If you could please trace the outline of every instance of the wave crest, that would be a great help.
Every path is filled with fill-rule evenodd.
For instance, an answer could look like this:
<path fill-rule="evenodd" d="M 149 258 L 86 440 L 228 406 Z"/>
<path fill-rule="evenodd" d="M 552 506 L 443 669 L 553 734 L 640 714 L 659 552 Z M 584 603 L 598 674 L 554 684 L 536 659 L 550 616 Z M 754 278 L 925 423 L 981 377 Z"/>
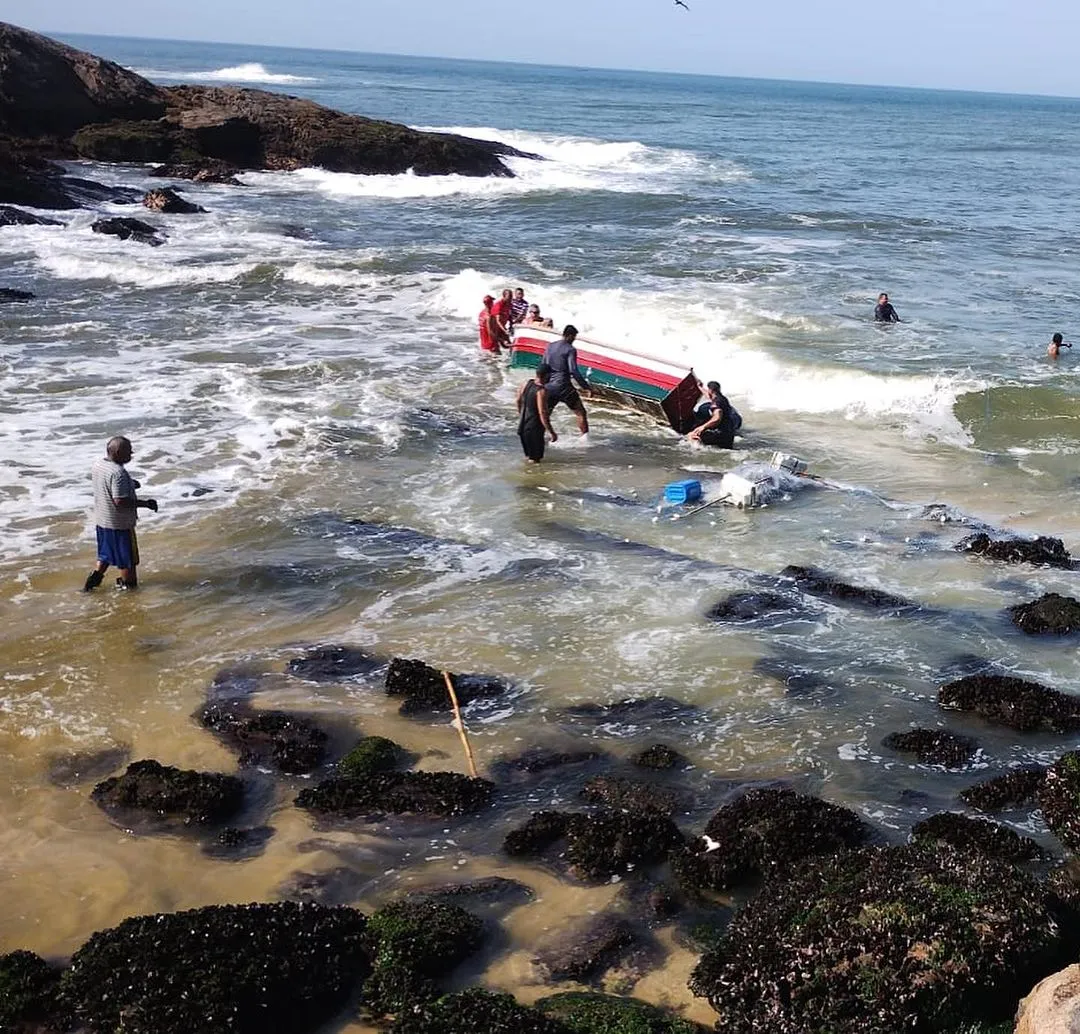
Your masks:
<path fill-rule="evenodd" d="M 137 74 L 146 78 L 191 81 L 234 82 L 273 84 L 298 84 L 319 82 L 317 78 L 313 77 L 271 72 L 261 63 L 252 62 L 213 70 L 199 71 L 185 71 L 150 69 L 131 69 Z"/>

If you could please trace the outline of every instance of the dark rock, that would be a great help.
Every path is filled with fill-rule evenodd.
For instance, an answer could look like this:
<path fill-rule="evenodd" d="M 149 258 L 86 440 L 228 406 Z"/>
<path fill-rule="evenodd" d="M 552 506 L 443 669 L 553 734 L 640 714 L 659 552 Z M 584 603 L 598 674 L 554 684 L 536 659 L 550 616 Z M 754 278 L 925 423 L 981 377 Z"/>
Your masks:
<path fill-rule="evenodd" d="M 1038 793 L 1038 800 L 1047 826 L 1070 851 L 1080 851 L 1080 751 L 1072 751 L 1061 756 L 1046 772 L 1043 783 Z"/>
<path fill-rule="evenodd" d="M 705 835 L 672 857 L 672 871 L 681 885 L 689 890 L 706 889 L 720 891 L 755 880 L 771 879 L 807 857 L 832 854 L 861 846 L 872 837 L 873 830 L 849 809 L 785 788 L 752 789 L 718 811 L 706 825 Z"/>
<path fill-rule="evenodd" d="M 348 905 L 357 900 L 368 880 L 363 874 L 348 866 L 339 866 L 328 870 L 316 873 L 302 871 L 293 873 L 278 889 L 277 894 L 281 899 L 303 903 L 314 903 L 330 907 Z"/>
<path fill-rule="evenodd" d="M 694 721 L 704 716 L 701 709 L 666 696 L 629 699 L 606 705 L 590 703 L 567 707 L 562 712 L 569 718 L 591 722 L 597 725 L 622 725 L 629 728 L 657 723 Z"/>
<path fill-rule="evenodd" d="M 61 971 L 51 966 L 37 955 L 27 951 L 18 950 L 7 954 L 0 954 L 0 1032 L 27 1032 L 50 1029 L 58 1011 L 56 993 Z M 58 1023 L 57 1028 L 65 1030 L 66 1024 Z"/>
<path fill-rule="evenodd" d="M 987 533 L 977 533 L 959 542 L 955 548 L 961 552 L 980 555 L 1008 563 L 1024 563 L 1068 569 L 1072 568 L 1072 560 L 1061 539 L 1043 536 L 1032 539 L 1010 538 L 993 538 Z"/>
<path fill-rule="evenodd" d="M 202 850 L 205 855 L 219 860 L 234 861 L 246 860 L 262 854 L 266 845 L 273 836 L 275 831 L 273 827 L 267 826 L 245 828 L 227 827 L 219 832 L 215 838 L 203 844 Z"/>
<path fill-rule="evenodd" d="M 386 693 L 391 696 L 401 696 L 405 698 L 400 708 L 400 714 L 409 715 L 425 712 L 451 711 L 451 704 L 442 671 L 417 660 L 394 658 L 390 662 L 385 681 Z M 458 675 L 450 673 L 459 704 L 463 707 L 474 700 L 499 696 L 507 690 L 507 683 L 497 678 L 480 675 Z"/>
<path fill-rule="evenodd" d="M 104 184 L 78 177 L 60 176 L 59 183 L 79 206 L 92 206 L 100 203 L 121 204 L 137 204 L 140 200 L 143 193 L 133 188 Z"/>
<path fill-rule="evenodd" d="M 46 209 L 74 209 L 79 205 L 62 186 L 58 169 L 38 156 L 21 152 L 17 142 L 6 138 L 0 132 L 0 202 Z"/>
<path fill-rule="evenodd" d="M 540 999 L 535 1006 L 537 1010 L 559 1021 L 576 1034 L 707 1034 L 708 1028 L 677 1016 L 665 1010 L 636 999 L 586 992 L 565 992 Z"/>
<path fill-rule="evenodd" d="M 63 994 L 80 1022 L 94 1031 L 143 1034 L 263 1034 L 272 1028 L 277 1034 L 305 1034 L 316 1030 L 336 1015 L 371 969 L 365 948 L 365 917 L 348 908 L 332 909 L 312 904 L 279 903 L 215 906 L 185 912 L 131 918 L 112 929 L 94 934 L 75 954 L 63 982 Z"/>
<path fill-rule="evenodd" d="M 309 649 L 301 657 L 290 660 L 286 670 L 291 674 L 310 681 L 321 682 L 334 682 L 371 672 L 382 666 L 382 662 L 364 651 L 356 648 L 344 646 L 326 646 Z"/>
<path fill-rule="evenodd" d="M 14 225 L 62 225 L 59 221 L 46 218 L 6 205 L 0 205 L 0 227 Z"/>
<path fill-rule="evenodd" d="M 652 809 L 628 812 L 599 812 L 591 815 L 575 814 L 570 816 L 567 832 L 568 844 L 565 855 L 572 874 L 582 880 L 605 881 L 614 876 L 624 876 L 643 867 L 660 863 L 675 849 L 683 844 L 683 836 L 670 818 Z"/>
<path fill-rule="evenodd" d="M 754 662 L 752 670 L 782 685 L 787 696 L 798 697 L 812 694 L 827 695 L 835 694 L 836 690 L 822 675 L 785 657 L 764 656 L 759 658 Z"/>
<path fill-rule="evenodd" d="M 884 738 L 882 745 L 897 752 L 915 755 L 921 763 L 951 768 L 961 768 L 970 762 L 978 752 L 978 743 L 972 738 L 945 731 L 916 728 L 905 732 L 892 733 Z"/>
<path fill-rule="evenodd" d="M 242 765 L 269 765 L 284 773 L 301 774 L 310 772 L 321 764 L 327 753 L 328 735 L 308 718 L 280 711 L 255 710 L 241 703 L 211 704 L 202 708 L 198 714 L 201 725 L 215 732 L 228 746 L 239 752 Z"/>
<path fill-rule="evenodd" d="M 571 751 L 562 751 L 540 746 L 528 748 L 517 756 L 497 758 L 490 766 L 492 773 L 498 780 L 503 780 L 543 774 L 568 767 L 583 765 L 604 759 L 606 755 L 601 752 L 593 750 Z"/>
<path fill-rule="evenodd" d="M 780 577 L 793 579 L 799 589 L 810 595 L 839 602 L 852 603 L 875 609 L 903 610 L 917 608 L 918 604 L 906 598 L 877 589 L 854 586 L 840 580 L 828 573 L 817 569 L 792 565 L 784 568 Z"/>
<path fill-rule="evenodd" d="M 123 746 L 115 746 L 96 751 L 66 753 L 53 755 L 48 760 L 48 777 L 50 782 L 58 786 L 68 787 L 92 780 L 101 780 L 127 763 L 130 757 L 130 748 Z"/>
<path fill-rule="evenodd" d="M 536 1011 L 521 1005 L 510 995 L 492 992 L 477 988 L 471 988 L 443 997 L 432 1003 L 413 1004 L 397 1016 L 389 1034 L 571 1034 L 568 1028 Z M 621 1034 L 613 1030 L 610 1034 Z"/>
<path fill-rule="evenodd" d="M 542 853 L 553 844 L 566 836 L 569 827 L 570 815 L 555 811 L 541 811 L 532 814 L 524 825 L 508 833 L 504 840 L 503 850 L 512 857 L 534 857 Z"/>
<path fill-rule="evenodd" d="M 1050 893 L 1080 920 L 1080 859 L 1073 854 L 1051 869 L 1047 876 L 1047 887 Z"/>
<path fill-rule="evenodd" d="M 912 830 L 912 843 L 944 842 L 960 849 L 974 850 L 1006 862 L 1017 864 L 1043 857 L 1044 852 L 1035 841 L 999 824 L 982 819 L 972 818 L 956 813 L 940 813 L 916 824 Z"/>
<path fill-rule="evenodd" d="M 385 737 L 369 736 L 361 739 L 337 764 L 338 774 L 348 778 L 359 778 L 394 770 L 407 758 L 406 752 L 399 745 Z"/>
<path fill-rule="evenodd" d="M 22 137 L 65 137 L 85 125 L 117 119 L 153 119 L 165 114 L 166 94 L 148 81 L 112 62 L 103 60 L 33 32 L 0 22 L 0 132 Z"/>
<path fill-rule="evenodd" d="M 1034 800 L 1043 784 L 1047 769 L 1042 766 L 1011 771 L 1003 775 L 976 784 L 962 791 L 959 795 L 961 800 L 979 810 L 987 812 L 1002 811 L 1022 806 Z"/>
<path fill-rule="evenodd" d="M 156 188 L 146 193 L 142 200 L 142 204 L 150 210 L 169 214 L 192 214 L 205 213 L 206 209 L 181 197 L 174 188 Z"/>
<path fill-rule="evenodd" d="M 684 767 L 688 764 L 685 758 L 676 751 L 666 745 L 657 743 L 630 757 L 631 764 L 644 768 L 659 771 L 669 770 Z"/>
<path fill-rule="evenodd" d="M 628 914 L 640 919 L 652 926 L 665 924 L 685 910 L 686 903 L 676 888 L 664 883 L 652 883 L 646 880 L 639 879 L 625 882 L 619 896 L 620 909 L 624 906 Z"/>
<path fill-rule="evenodd" d="M 1080 601 L 1054 593 L 1048 593 L 1034 601 L 1009 608 L 1010 617 L 1015 625 L 1023 632 L 1033 635 L 1051 634 L 1058 635 L 1068 634 L 1080 628 Z"/>
<path fill-rule="evenodd" d="M 498 906 L 510 908 L 525 904 L 535 899 L 535 893 L 531 888 L 517 880 L 496 876 L 491 876 L 469 881 L 427 885 L 412 889 L 409 893 L 409 898 L 433 901 L 463 902 L 470 907 L 480 906 Z"/>
<path fill-rule="evenodd" d="M 581 797 L 590 802 L 603 805 L 611 810 L 652 810 L 667 816 L 672 815 L 679 806 L 680 796 L 676 791 L 649 783 L 612 776 L 595 776 L 587 781 L 581 792 Z"/>
<path fill-rule="evenodd" d="M 1042 729 L 1062 733 L 1080 730 L 1080 699 L 1034 682 L 1014 677 L 991 674 L 975 674 L 951 682 L 939 688 L 938 705 L 946 709 L 974 712 L 988 722 L 1026 733 Z"/>
<path fill-rule="evenodd" d="M 25 302 L 33 300 L 35 296 L 32 292 L 10 289 L 0 288 L 0 304 L 15 302 Z"/>
<path fill-rule="evenodd" d="M 436 902 L 404 900 L 392 903 L 376 912 L 369 921 L 366 938 L 369 952 L 374 960 L 374 971 L 364 986 L 365 1006 L 375 1015 L 396 1012 L 413 1004 L 438 998 L 442 981 L 463 961 L 479 949 L 483 940 L 483 922 L 457 906 Z"/>
<path fill-rule="evenodd" d="M 691 991 L 706 998 L 719 1015 L 717 1029 L 729 1034 L 808 1034 L 894 1034 L 899 1031 L 945 1032 L 962 1029 L 980 1021 L 1004 1022 L 1015 1012 L 1016 1003 L 1038 979 L 1058 969 L 1067 950 L 1061 924 L 1049 910 L 1046 888 L 1017 868 L 975 852 L 960 852 L 938 843 L 932 849 L 919 846 L 859 850 L 805 863 L 786 881 L 769 884 L 737 914 L 717 946 L 706 952 L 691 978 Z"/>
<path fill-rule="evenodd" d="M 244 802 L 244 786 L 237 777 L 220 773 L 205 773 L 164 766 L 154 760 L 144 760 L 129 765 L 124 775 L 108 779 L 95 786 L 91 798 L 115 820 L 125 822 L 130 817 L 154 820 L 173 820 L 185 826 L 222 823 L 226 822 L 240 811 Z"/>
<path fill-rule="evenodd" d="M 251 697 L 258 689 L 265 674 L 253 667 L 241 664 L 219 670 L 212 680 L 206 694 L 208 702 L 213 704 L 233 703 Z"/>
<path fill-rule="evenodd" d="M 297 806 L 319 814 L 346 817 L 385 814 L 452 817 L 482 811 L 490 802 L 494 784 L 484 779 L 472 779 L 456 773 L 442 772 L 383 772 L 367 778 L 335 777 L 303 790 L 296 799 Z"/>
<path fill-rule="evenodd" d="M 237 186 L 242 184 L 235 178 L 240 169 L 228 163 L 210 159 L 200 161 L 163 164 L 151 170 L 150 175 L 155 177 L 185 180 L 201 183 Z"/>
<path fill-rule="evenodd" d="M 735 592 L 706 611 L 706 619 L 716 622 L 739 622 L 752 621 L 765 617 L 791 613 L 801 609 L 799 602 L 791 597 L 778 593 L 766 591 L 758 592 L 748 591 Z"/>
<path fill-rule="evenodd" d="M 128 217 L 115 217 L 96 220 L 91 226 L 92 232 L 116 236 L 123 240 L 132 240 L 154 246 L 159 246 L 165 243 L 157 228 L 140 220 Z"/>
<path fill-rule="evenodd" d="M 571 980 L 585 983 L 601 977 L 625 958 L 638 939 L 633 926 L 625 918 L 601 912 L 567 929 L 558 930 L 538 946 L 533 962 L 543 979 L 551 981 Z"/>

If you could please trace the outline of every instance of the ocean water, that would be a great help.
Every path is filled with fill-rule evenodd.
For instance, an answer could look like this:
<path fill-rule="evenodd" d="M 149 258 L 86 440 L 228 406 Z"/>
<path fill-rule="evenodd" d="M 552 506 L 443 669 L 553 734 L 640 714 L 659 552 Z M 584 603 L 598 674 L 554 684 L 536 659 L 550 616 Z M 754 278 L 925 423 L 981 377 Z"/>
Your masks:
<path fill-rule="evenodd" d="M 126 837 L 111 829 L 79 789 L 52 787 L 43 775 L 52 754 L 120 745 L 170 763 L 227 768 L 232 759 L 188 719 L 217 669 L 244 662 L 273 667 L 304 643 L 341 640 L 462 670 L 504 672 L 522 688 L 503 709 L 473 715 L 481 761 L 537 740 L 596 734 L 617 755 L 657 735 L 681 743 L 701 777 L 789 778 L 859 809 L 895 837 L 987 772 L 1071 747 L 1055 737 L 1016 738 L 954 719 L 945 724 L 977 734 L 984 750 L 970 773 L 945 775 L 884 751 L 879 741 L 897 728 L 945 723 L 933 704 L 937 684 L 958 658 L 975 656 L 1072 691 L 1080 685 L 1075 647 L 1023 640 L 1001 616 L 1004 606 L 1048 590 L 1076 593 L 1075 574 L 996 567 L 952 552 L 965 529 L 924 518 L 930 503 L 1020 532 L 1056 534 L 1080 550 L 1080 483 L 1076 468 L 1080 355 L 1044 356 L 1051 332 L 1073 333 L 1078 301 L 1080 101 L 711 78 L 113 38 L 64 37 L 161 82 L 231 83 L 283 90 L 352 112 L 503 141 L 544 158 L 510 160 L 514 179 L 350 175 L 317 170 L 244 174 L 242 188 L 184 185 L 206 216 L 151 216 L 170 236 L 157 250 L 91 233 L 95 212 L 62 213 L 63 226 L 0 229 L 0 284 L 36 292 L 35 304 L 0 308 L 0 834 L 6 926 L 1 945 L 62 954 L 95 928 L 137 911 L 270 896 L 291 871 L 341 862 L 280 793 L 272 818 L 278 832 L 264 856 L 235 866 L 204 859 L 188 841 Z M 483 293 L 518 284 L 550 315 L 598 338 L 683 361 L 722 384 L 747 421 L 734 455 L 695 448 L 639 417 L 597 407 L 588 441 L 578 441 L 567 413 L 543 469 L 525 470 L 514 430 L 515 373 L 477 354 L 474 326 Z M 144 586 L 138 597 L 77 594 L 92 559 L 88 467 L 114 432 L 135 440 L 133 470 L 162 508 L 141 522 Z M 789 563 L 812 564 L 926 603 L 922 617 L 881 617 L 826 605 L 769 628 L 715 628 L 702 613 L 729 591 L 757 587 Z M 681 522 L 656 509 L 664 482 L 694 474 L 707 478 L 780 448 L 838 487 L 804 493 L 760 512 L 708 511 Z M 425 767 L 460 767 L 454 730 L 396 719 L 369 685 L 318 689 L 280 678 L 266 702 L 329 712 L 425 753 Z M 554 716 L 561 703 L 668 694 L 702 707 L 708 718 L 657 728 L 566 729 Z M 488 979 L 519 992 L 527 982 L 527 945 L 544 916 L 526 908 L 513 927 L 520 947 Z M 684 1004 L 686 958 L 673 946 L 671 966 L 640 993 Z M 569 914 L 597 907 L 596 895 L 547 879 L 544 895 Z M 86 176 L 137 187 L 155 183 L 144 168 L 85 167 Z M 870 321 L 877 292 L 888 290 L 905 323 L 881 328 Z M 454 852 L 421 854 L 405 835 L 400 848 L 435 872 L 459 864 Z M 386 858 L 377 852 L 353 862 L 379 895 Z"/>

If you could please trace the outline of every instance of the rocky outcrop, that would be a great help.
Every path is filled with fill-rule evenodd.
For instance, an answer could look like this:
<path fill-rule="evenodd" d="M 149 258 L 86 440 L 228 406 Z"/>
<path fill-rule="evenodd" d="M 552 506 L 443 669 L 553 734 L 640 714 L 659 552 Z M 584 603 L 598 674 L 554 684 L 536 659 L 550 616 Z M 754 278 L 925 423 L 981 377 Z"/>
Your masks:
<path fill-rule="evenodd" d="M 1075 964 L 1042 980 L 1020 1004 L 1015 1034 L 1076 1034 L 1080 1029 L 1080 965 Z"/>
<path fill-rule="evenodd" d="M 796 599 L 779 593 L 767 591 L 741 591 L 733 594 L 718 602 L 707 611 L 705 616 L 708 620 L 716 622 L 747 622 L 779 615 L 789 615 L 802 609 L 801 605 Z"/>
<path fill-rule="evenodd" d="M 451 704 L 443 672 L 419 660 L 399 658 L 390 661 L 385 680 L 385 687 L 387 695 L 403 697 L 400 714 L 411 715 L 429 712 L 443 712 L 451 710 Z M 506 692 L 508 684 L 497 677 L 484 675 L 449 673 L 459 704 L 464 706 L 478 699 L 496 697 Z"/>
<path fill-rule="evenodd" d="M 1072 557 L 1065 548 L 1062 540 L 1046 536 L 1040 536 L 1034 539 L 1010 538 L 994 538 L 986 533 L 977 533 L 961 541 L 956 547 L 957 551 L 973 554 L 1008 563 L 1029 563 L 1034 565 L 1070 569 L 1073 565 Z"/>
<path fill-rule="evenodd" d="M 498 757 L 491 763 L 490 770 L 500 780 L 517 780 L 554 774 L 561 776 L 562 770 L 590 764 L 606 759 L 606 755 L 596 750 L 563 750 L 542 746 L 532 746 L 516 755 Z"/>
<path fill-rule="evenodd" d="M 337 770 L 341 776 L 349 778 L 361 778 L 394 770 L 409 756 L 399 745 L 385 737 L 369 736 L 361 739 L 337 764 Z"/>
<path fill-rule="evenodd" d="M 664 744 L 657 743 L 634 755 L 630 759 L 631 764 L 639 767 L 656 771 L 664 771 L 688 765 L 686 759 L 676 751 Z"/>
<path fill-rule="evenodd" d="M 962 791 L 959 796 L 967 804 L 981 811 L 992 812 L 1002 811 L 1023 806 L 1035 799 L 1044 782 L 1047 769 L 1041 766 L 1018 769 L 976 784 Z"/>
<path fill-rule="evenodd" d="M 587 801 L 618 811 L 651 810 L 670 817 L 681 804 L 680 795 L 671 788 L 641 781 L 600 774 L 589 779 L 581 790 L 580 796 Z"/>
<path fill-rule="evenodd" d="M 1048 593 L 1034 601 L 1014 606 L 1008 610 L 1014 624 L 1023 632 L 1033 635 L 1065 635 L 1080 629 L 1080 601 L 1054 593 Z"/>
<path fill-rule="evenodd" d="M 59 221 L 36 215 L 11 206 L 0 205 L 0 226 L 23 225 L 62 225 Z"/>
<path fill-rule="evenodd" d="M 57 988 L 61 973 L 37 955 L 27 951 L 19 950 L 0 955 L 0 1032 L 28 1032 L 48 1029 L 48 1021 L 55 1019 L 59 1011 L 57 1000 Z"/>
<path fill-rule="evenodd" d="M 155 177 L 185 180 L 201 183 L 237 186 L 242 185 L 236 177 L 240 170 L 230 163 L 211 159 L 204 159 L 199 161 L 164 164 L 151 170 L 150 175 Z"/>
<path fill-rule="evenodd" d="M 226 822 L 240 811 L 244 802 L 244 786 L 237 777 L 221 773 L 204 773 L 165 766 L 154 760 L 143 760 L 131 764 L 122 776 L 110 778 L 98 784 L 91 793 L 92 798 L 107 814 L 126 825 L 132 822 L 164 823 L 169 825 L 196 826 Z"/>
<path fill-rule="evenodd" d="M 566 992 L 540 999 L 534 1008 L 564 1024 L 575 1034 L 707 1034 L 707 1028 L 637 999 L 587 992 Z"/>
<path fill-rule="evenodd" d="M 310 718 L 281 711 L 256 710 L 239 701 L 229 704 L 206 705 L 197 715 L 201 724 L 216 733 L 223 742 L 238 753 L 240 764 L 245 766 L 268 765 L 283 773 L 304 775 L 319 766 L 326 757 L 328 736 Z"/>
<path fill-rule="evenodd" d="M 166 243 L 156 227 L 137 219 L 126 217 L 113 217 L 105 219 L 96 220 L 91 226 L 92 231 L 96 233 L 115 236 L 123 240 L 131 240 L 153 246 L 159 246 Z"/>
<path fill-rule="evenodd" d="M 13 289 L 0 288 L 0 304 L 9 303 L 28 302 L 32 300 L 36 297 L 32 292 Z"/>
<path fill-rule="evenodd" d="M 309 648 L 302 656 L 289 660 L 287 667 L 288 673 L 310 681 L 321 682 L 334 682 L 369 673 L 382 666 L 385 662 L 358 648 L 340 645 L 328 645 Z"/>
<path fill-rule="evenodd" d="M 494 787 L 491 782 L 448 772 L 383 772 L 372 776 L 359 778 L 335 777 L 303 790 L 295 800 L 298 807 L 323 815 L 347 818 L 383 814 L 449 817 L 479 812 L 489 804 Z"/>
<path fill-rule="evenodd" d="M 918 823 L 912 828 L 912 843 L 946 843 L 958 848 L 978 851 L 1001 860 L 1017 864 L 1041 858 L 1045 854 L 1036 842 L 1004 826 L 982 819 L 972 818 L 956 813 L 940 813 Z"/>
<path fill-rule="evenodd" d="M 1073 732 L 1080 729 L 1080 699 L 1034 682 L 1014 677 L 989 674 L 977 674 L 955 680 L 942 686 L 938 695 L 939 706 L 945 709 L 972 712 L 991 723 L 1024 732 L 1043 730 L 1059 733 Z"/>
<path fill-rule="evenodd" d="M 586 983 L 601 977 L 610 969 L 620 964 L 636 946 L 638 938 L 633 926 L 623 917 L 607 913 L 601 913 L 578 922 L 564 929 L 558 930 L 538 944 L 533 963 L 542 979 L 549 981 L 569 980 Z"/>
<path fill-rule="evenodd" d="M 192 214 L 205 213 L 206 209 L 181 197 L 174 188 L 156 188 L 146 193 L 142 201 L 143 206 L 151 210 L 169 214 Z"/>
<path fill-rule="evenodd" d="M 1073 751 L 1063 755 L 1048 770 L 1038 793 L 1038 800 L 1046 823 L 1062 843 L 1072 852 L 1080 851 L 1080 751 Z"/>
<path fill-rule="evenodd" d="M 883 741 L 883 746 L 901 753 L 912 754 L 925 764 L 940 765 L 946 768 L 961 768 L 972 760 L 978 751 L 978 743 L 974 739 L 949 732 L 945 730 L 913 729 L 905 732 L 889 734 Z"/>
<path fill-rule="evenodd" d="M 800 590 L 810 595 L 836 602 L 862 606 L 869 609 L 898 610 L 915 609 L 918 605 L 909 599 L 877 589 L 857 586 L 842 581 L 832 574 L 814 568 L 791 565 L 781 571 L 780 577 L 792 579 Z"/>
<path fill-rule="evenodd" d="M 390 1034 L 574 1034 L 569 1028 L 533 1009 L 521 1005 L 510 995 L 477 988 L 469 989 L 445 996 L 432 1003 L 416 1004 L 399 1014 L 390 1030 Z"/>

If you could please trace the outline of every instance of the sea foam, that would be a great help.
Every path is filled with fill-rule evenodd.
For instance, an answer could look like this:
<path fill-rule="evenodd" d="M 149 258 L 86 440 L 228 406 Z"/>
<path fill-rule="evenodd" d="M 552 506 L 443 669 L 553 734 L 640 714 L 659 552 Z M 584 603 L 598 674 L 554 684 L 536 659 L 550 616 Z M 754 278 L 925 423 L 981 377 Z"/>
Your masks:
<path fill-rule="evenodd" d="M 212 70 L 188 71 L 157 69 L 130 69 L 137 74 L 150 79 L 163 79 L 167 80 L 256 83 L 285 85 L 290 84 L 315 83 L 319 79 L 312 77 L 270 72 L 262 63 L 251 62 Z"/>

